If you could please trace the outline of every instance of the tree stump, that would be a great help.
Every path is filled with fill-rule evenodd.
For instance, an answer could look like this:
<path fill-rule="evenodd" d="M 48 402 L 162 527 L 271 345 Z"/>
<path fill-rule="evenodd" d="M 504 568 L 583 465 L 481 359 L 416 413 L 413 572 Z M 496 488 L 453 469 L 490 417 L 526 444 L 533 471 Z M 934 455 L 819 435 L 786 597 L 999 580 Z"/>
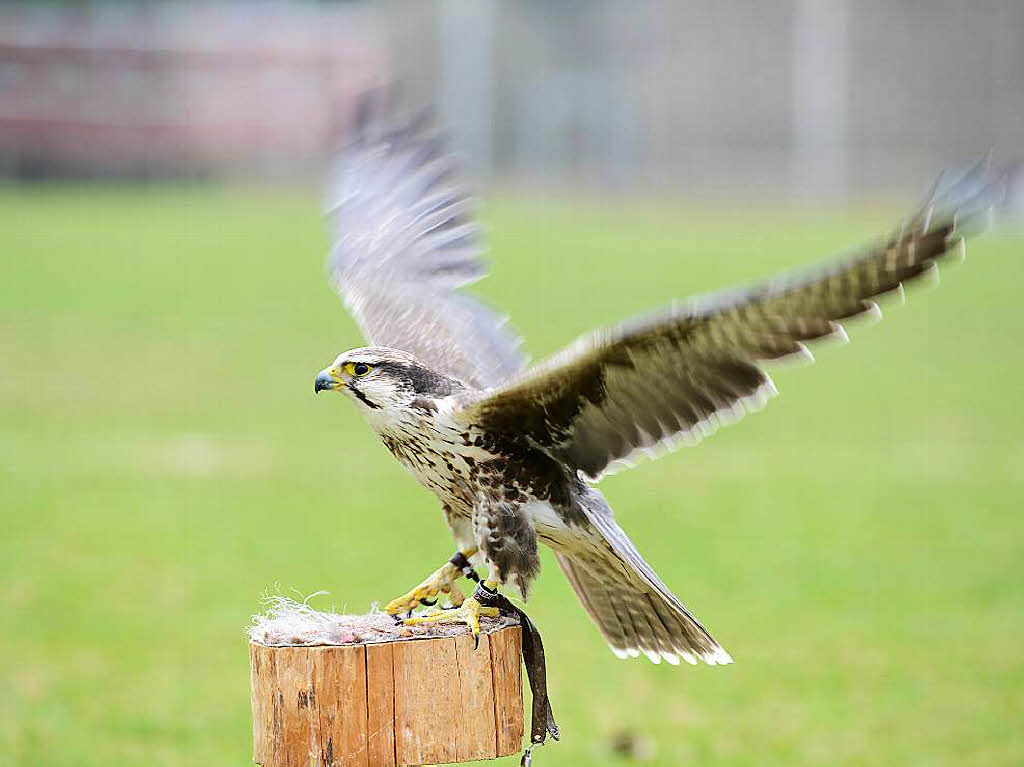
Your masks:
<path fill-rule="evenodd" d="M 398 627 L 389 616 L 339 616 L 307 611 L 317 619 L 305 625 L 293 615 L 284 625 L 274 626 L 274 616 L 258 620 L 249 633 L 253 724 L 253 761 L 265 767 L 393 767 L 491 759 L 519 752 L 524 728 L 520 663 L 521 633 L 519 625 L 507 618 L 481 620 L 482 631 L 477 649 L 464 626 L 437 625 Z"/>

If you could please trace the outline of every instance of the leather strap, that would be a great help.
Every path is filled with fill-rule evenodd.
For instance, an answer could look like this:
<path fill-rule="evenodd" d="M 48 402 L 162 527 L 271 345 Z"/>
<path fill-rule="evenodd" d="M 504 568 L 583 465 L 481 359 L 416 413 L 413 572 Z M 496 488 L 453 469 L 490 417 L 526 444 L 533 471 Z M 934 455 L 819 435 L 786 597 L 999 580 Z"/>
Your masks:
<path fill-rule="evenodd" d="M 514 615 L 519 619 L 522 629 L 522 654 L 533 699 L 532 703 L 531 736 L 530 745 L 524 752 L 521 762 L 522 767 L 527 767 L 531 761 L 531 749 L 544 744 L 548 734 L 555 741 L 559 740 L 560 732 L 554 717 L 547 688 L 545 655 L 540 633 L 526 614 L 503 595 L 494 590 L 487 588 L 481 581 L 472 596 L 484 606 L 496 607 L 507 615 Z"/>

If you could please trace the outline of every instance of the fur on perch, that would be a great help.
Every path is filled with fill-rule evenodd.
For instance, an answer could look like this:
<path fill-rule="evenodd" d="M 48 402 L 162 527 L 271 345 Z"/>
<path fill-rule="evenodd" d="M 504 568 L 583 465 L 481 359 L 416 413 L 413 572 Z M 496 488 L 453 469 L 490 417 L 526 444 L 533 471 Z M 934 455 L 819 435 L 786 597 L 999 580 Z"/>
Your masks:
<path fill-rule="evenodd" d="M 388 614 L 346 615 L 319 612 L 305 604 L 279 597 L 272 600 L 269 614 L 255 617 L 249 633 L 253 726 L 253 761 L 265 767 L 393 767 L 491 759 L 519 752 L 524 731 L 520 661 L 522 636 L 515 617 L 482 618 L 479 648 L 461 626 L 447 624 L 399 625 Z"/>

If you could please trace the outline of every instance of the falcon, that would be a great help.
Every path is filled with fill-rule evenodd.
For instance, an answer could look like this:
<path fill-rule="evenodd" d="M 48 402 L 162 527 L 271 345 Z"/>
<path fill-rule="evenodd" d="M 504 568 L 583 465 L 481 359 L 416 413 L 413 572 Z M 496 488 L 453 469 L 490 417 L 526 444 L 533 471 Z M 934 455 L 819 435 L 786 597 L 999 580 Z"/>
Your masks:
<path fill-rule="evenodd" d="M 754 286 L 679 301 L 657 312 L 589 333 L 546 360 L 527 367 L 518 339 L 498 314 L 458 289 L 485 276 L 481 230 L 474 220 L 473 202 L 428 113 L 407 116 L 381 99 L 367 98 L 359 106 L 352 130 L 329 175 L 325 212 L 332 239 L 328 275 L 371 345 L 343 352 L 315 377 L 315 391 L 340 391 L 349 397 L 396 459 L 438 499 L 458 547 L 453 558 L 384 609 L 409 623 L 460 622 L 477 636 L 480 616 L 496 614 L 486 599 L 502 586 L 516 587 L 525 599 L 540 568 L 538 543 L 549 545 L 583 606 L 618 657 L 646 655 L 652 662 L 728 664 L 731 657 L 662 581 L 617 522 L 611 506 L 593 483 L 640 458 L 694 443 L 761 406 L 776 392 L 765 365 L 809 354 L 808 343 L 845 338 L 844 322 L 878 312 L 877 300 L 935 272 L 938 260 L 963 252 L 965 235 L 978 233 L 1005 191 L 1006 179 L 983 163 L 958 178 L 939 178 L 923 205 L 887 235 L 841 258 Z M 486 577 L 467 598 L 456 584 L 462 576 L 476 577 L 475 567 L 486 568 Z M 444 596 L 449 607 L 413 614 L 422 605 L 432 607 Z"/>

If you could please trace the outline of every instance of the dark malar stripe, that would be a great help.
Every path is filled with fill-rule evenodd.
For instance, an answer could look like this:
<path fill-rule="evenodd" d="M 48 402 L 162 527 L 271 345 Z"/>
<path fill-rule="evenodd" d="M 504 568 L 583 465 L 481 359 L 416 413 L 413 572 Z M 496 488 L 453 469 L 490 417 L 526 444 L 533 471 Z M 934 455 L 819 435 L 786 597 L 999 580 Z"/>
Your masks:
<path fill-rule="evenodd" d="M 381 406 L 371 401 L 356 387 L 349 382 L 349 388 L 357 398 L 369 407 L 373 409 L 380 409 Z"/>

